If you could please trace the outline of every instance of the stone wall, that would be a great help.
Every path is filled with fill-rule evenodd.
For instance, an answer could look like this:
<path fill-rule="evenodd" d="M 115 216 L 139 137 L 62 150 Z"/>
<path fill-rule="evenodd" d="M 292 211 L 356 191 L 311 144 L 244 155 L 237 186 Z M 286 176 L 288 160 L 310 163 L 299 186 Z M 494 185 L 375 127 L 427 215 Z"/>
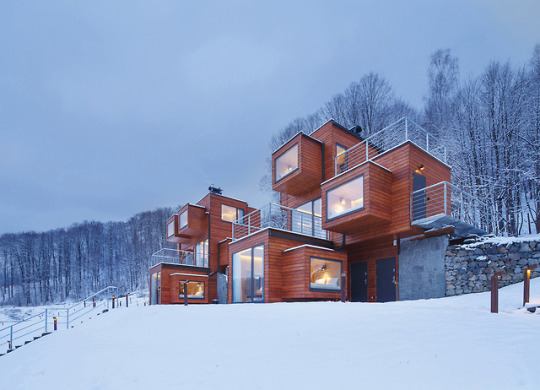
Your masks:
<path fill-rule="evenodd" d="M 527 267 L 540 264 L 540 241 L 527 241 L 519 240 L 515 242 L 506 242 L 502 239 L 493 238 L 486 241 L 461 245 L 452 245 L 447 248 L 445 259 L 446 296 L 458 295 L 485 291 L 489 291 L 491 286 L 491 276 L 500 271 L 505 272 L 499 281 L 499 287 L 520 282 L 524 280 L 524 271 Z M 531 278 L 540 276 L 540 267 L 531 273 Z"/>
<path fill-rule="evenodd" d="M 446 284 L 445 279 L 445 255 L 448 244 L 448 236 L 440 236 L 411 241 L 404 240 L 400 242 L 399 265 L 399 300 L 407 300 L 444 297 Z"/>

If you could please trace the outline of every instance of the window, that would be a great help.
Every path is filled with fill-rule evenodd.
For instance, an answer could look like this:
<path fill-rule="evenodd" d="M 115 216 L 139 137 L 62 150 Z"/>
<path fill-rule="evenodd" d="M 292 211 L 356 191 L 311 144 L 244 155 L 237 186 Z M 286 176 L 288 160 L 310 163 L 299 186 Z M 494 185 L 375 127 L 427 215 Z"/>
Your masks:
<path fill-rule="evenodd" d="M 335 260 L 331 260 L 320 258 L 310 257 L 310 290 L 339 291 L 341 290 L 341 284 L 342 262 Z"/>
<path fill-rule="evenodd" d="M 308 235 L 315 237 L 326 239 L 326 231 L 322 229 L 321 213 L 322 215 L 321 206 L 321 197 L 308 202 L 296 208 L 292 212 L 292 231 L 295 232 Z"/>
<path fill-rule="evenodd" d="M 188 222 L 188 210 L 186 210 L 180 214 L 179 219 L 179 230 L 180 230 L 186 226 L 187 226 Z"/>
<path fill-rule="evenodd" d="M 238 252 L 234 253 L 232 257 L 232 299 L 233 303 L 250 302 L 264 302 L 264 246 L 263 244 Z"/>
<path fill-rule="evenodd" d="M 205 299 L 205 282 L 189 281 L 187 283 L 187 298 L 192 299 Z M 179 281 L 179 298 L 184 299 L 184 289 L 186 281 Z"/>
<path fill-rule="evenodd" d="M 234 207 L 222 204 L 222 208 L 221 215 L 221 220 L 227 222 L 233 222 L 242 218 L 243 218 L 244 214 L 244 210 Z"/>
<path fill-rule="evenodd" d="M 201 267 L 208 267 L 208 239 L 205 240 L 200 242 L 196 244 L 195 253 L 195 265 Z"/>
<path fill-rule="evenodd" d="M 151 300 L 150 304 L 153 305 L 160 304 L 161 300 L 159 294 L 160 296 L 161 278 L 161 272 L 159 271 L 160 272 L 153 273 L 151 279 L 151 284 L 150 288 Z"/>
<path fill-rule="evenodd" d="M 174 219 L 167 224 L 167 237 L 170 237 L 174 235 L 175 231 L 174 229 L 175 229 Z"/>
<path fill-rule="evenodd" d="M 327 191 L 327 220 L 329 220 L 354 211 L 359 210 L 364 208 L 364 186 L 363 175 L 362 175 L 339 186 L 331 190 Z"/>
<path fill-rule="evenodd" d="M 336 166 L 338 170 L 339 173 L 343 172 L 347 170 L 347 148 L 341 145 L 336 143 Z"/>
<path fill-rule="evenodd" d="M 298 144 L 296 144 L 280 156 L 275 160 L 275 183 L 293 172 L 298 169 L 299 165 L 298 158 Z"/>

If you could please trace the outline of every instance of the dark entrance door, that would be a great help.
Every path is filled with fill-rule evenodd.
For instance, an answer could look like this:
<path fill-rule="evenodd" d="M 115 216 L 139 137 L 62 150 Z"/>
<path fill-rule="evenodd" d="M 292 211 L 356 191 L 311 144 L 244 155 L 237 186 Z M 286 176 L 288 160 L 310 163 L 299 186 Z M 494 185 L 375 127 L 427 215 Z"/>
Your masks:
<path fill-rule="evenodd" d="M 381 302 L 396 301 L 396 286 L 395 282 L 396 270 L 396 261 L 395 256 L 391 258 L 379 259 L 376 262 L 376 284 L 377 302 Z"/>
<path fill-rule="evenodd" d="M 367 302 L 367 262 L 362 262 L 360 263 L 355 263 L 351 264 L 351 302 Z"/>
<path fill-rule="evenodd" d="M 421 219 L 426 218 L 426 190 L 413 194 L 413 220 L 417 220 Z M 426 185 L 426 177 L 422 175 L 417 173 L 413 173 L 413 192 L 425 189 Z"/>

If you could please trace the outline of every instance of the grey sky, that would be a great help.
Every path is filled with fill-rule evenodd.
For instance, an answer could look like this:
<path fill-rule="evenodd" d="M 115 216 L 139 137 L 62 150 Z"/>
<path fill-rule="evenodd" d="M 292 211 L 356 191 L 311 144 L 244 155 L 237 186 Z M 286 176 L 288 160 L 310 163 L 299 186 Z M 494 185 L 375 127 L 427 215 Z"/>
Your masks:
<path fill-rule="evenodd" d="M 268 201 L 259 190 L 259 179 L 265 172 L 269 138 L 296 117 L 314 112 L 327 100 L 369 71 L 376 71 L 388 79 L 399 96 L 419 109 L 427 86 L 426 72 L 430 54 L 440 48 L 450 48 L 459 59 L 462 77 L 478 74 L 492 59 L 522 64 L 529 60 L 535 43 L 540 43 L 540 2 L 533 0 L 507 1 L 230 1 L 226 2 L 138 1 L 5 1 L 0 2 L 0 232 L 41 231 L 87 220 L 125 220 L 137 212 L 200 200 L 211 183 L 223 187 L 225 195 L 243 199 L 258 207 Z"/>

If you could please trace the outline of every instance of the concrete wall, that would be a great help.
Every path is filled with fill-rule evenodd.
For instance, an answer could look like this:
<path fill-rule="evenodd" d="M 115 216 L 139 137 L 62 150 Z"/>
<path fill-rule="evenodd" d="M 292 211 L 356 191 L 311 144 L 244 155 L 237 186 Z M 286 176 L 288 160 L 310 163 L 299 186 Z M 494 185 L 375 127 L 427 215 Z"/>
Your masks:
<path fill-rule="evenodd" d="M 445 256 L 449 241 L 446 235 L 411 241 L 401 241 L 400 245 L 399 262 L 399 300 L 407 300 L 433 298 L 444 297 L 446 290 L 445 265 Z"/>
<path fill-rule="evenodd" d="M 224 274 L 218 272 L 217 275 L 217 292 L 218 302 L 221 304 L 226 304 L 227 302 L 227 276 Z"/>

